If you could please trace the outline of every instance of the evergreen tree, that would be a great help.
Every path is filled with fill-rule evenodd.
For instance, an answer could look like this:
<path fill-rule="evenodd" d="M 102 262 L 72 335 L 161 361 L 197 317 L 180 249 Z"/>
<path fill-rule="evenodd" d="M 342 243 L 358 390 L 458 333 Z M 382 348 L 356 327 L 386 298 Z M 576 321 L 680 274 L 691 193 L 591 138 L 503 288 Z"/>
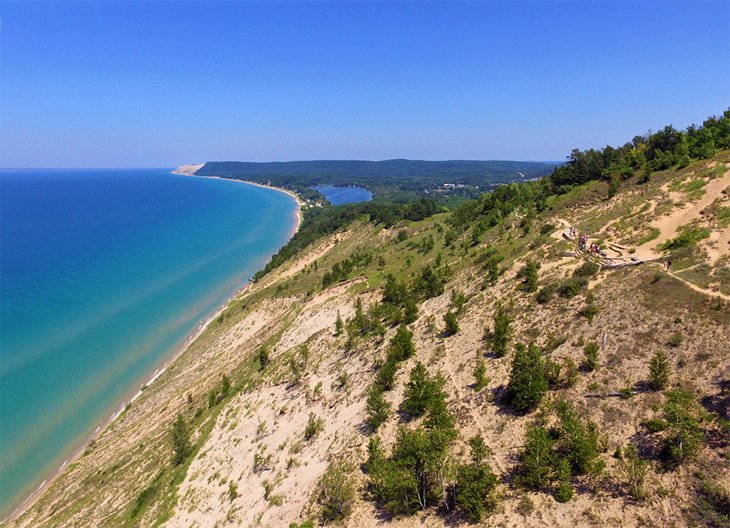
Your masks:
<path fill-rule="evenodd" d="M 425 367 L 421 362 L 417 362 L 411 371 L 410 376 L 405 388 L 404 401 L 402 406 L 405 411 L 414 416 L 420 416 L 433 405 L 436 399 L 444 399 L 445 396 L 442 389 L 444 382 L 443 378 L 439 376 L 431 377 Z"/>
<path fill-rule="evenodd" d="M 445 336 L 451 336 L 459 332 L 459 328 L 456 313 L 449 310 L 444 316 L 445 330 Z"/>
<path fill-rule="evenodd" d="M 654 390 L 662 390 L 668 385 L 670 373 L 668 359 L 666 353 L 662 351 L 658 351 L 651 359 L 649 368 L 650 372 L 650 384 Z"/>
<path fill-rule="evenodd" d="M 483 360 L 480 355 L 477 359 L 476 365 L 474 370 L 475 384 L 475 390 L 480 391 L 487 385 L 488 381 L 486 377 L 486 368 L 484 360 Z"/>
<path fill-rule="evenodd" d="M 584 359 L 583 366 L 587 371 L 591 371 L 595 370 L 598 366 L 599 352 L 599 344 L 593 341 L 586 344 L 583 351 L 584 353 Z"/>
<path fill-rule="evenodd" d="M 221 388 L 219 397 L 221 400 L 225 398 L 229 395 L 231 388 L 231 384 L 230 380 L 227 375 L 223 375 L 221 381 Z"/>
<path fill-rule="evenodd" d="M 521 270 L 519 271 L 517 276 L 522 279 L 522 289 L 529 293 L 536 292 L 539 284 L 538 272 L 540 265 L 539 263 L 533 260 L 529 260 Z"/>
<path fill-rule="evenodd" d="M 389 344 L 388 354 L 388 358 L 397 361 L 404 361 L 415 355 L 415 347 L 412 340 L 413 335 L 403 323 L 397 330 L 395 335 L 391 340 Z"/>
<path fill-rule="evenodd" d="M 350 515 L 356 496 L 356 489 L 352 477 L 352 468 L 347 462 L 332 462 L 319 481 L 317 492 L 317 501 L 321 507 L 320 516 L 323 523 L 342 521 Z"/>
<path fill-rule="evenodd" d="M 187 424 L 181 413 L 178 413 L 177 417 L 173 425 L 171 433 L 171 437 L 173 452 L 173 464 L 178 465 L 182 464 L 192 452 L 192 445 L 190 439 L 190 435 Z"/>
<path fill-rule="evenodd" d="M 501 357 L 505 356 L 507 354 L 508 348 L 512 333 L 511 324 L 512 324 L 512 320 L 508 314 L 506 308 L 500 303 L 498 303 L 495 310 L 494 319 L 494 330 L 492 336 L 492 347 L 496 356 Z"/>
<path fill-rule="evenodd" d="M 269 361 L 269 353 L 267 347 L 263 346 L 258 350 L 257 357 L 259 367 L 259 371 L 264 371 Z"/>
<path fill-rule="evenodd" d="M 367 423 L 375 430 L 387 420 L 390 414 L 390 405 L 385 398 L 382 390 L 377 385 L 373 385 L 369 390 L 366 402 Z"/>
<path fill-rule="evenodd" d="M 548 381 L 545 374 L 541 352 L 536 345 L 530 343 L 529 347 L 519 344 L 516 349 L 512 363 L 509 381 L 506 394 L 506 400 L 517 412 L 527 412 L 536 407 L 548 389 Z"/>
<path fill-rule="evenodd" d="M 338 310 L 337 314 L 337 318 L 335 324 L 335 333 L 337 336 L 341 335 L 342 331 L 343 331 L 344 325 L 340 312 Z"/>
<path fill-rule="evenodd" d="M 487 462 L 489 451 L 481 436 L 475 436 L 469 442 L 471 453 L 471 463 L 459 465 L 456 474 L 456 483 L 454 489 L 455 505 L 466 514 L 472 522 L 480 522 L 484 514 L 494 509 L 496 502 L 494 494 L 498 481 L 497 477 L 491 470 Z"/>

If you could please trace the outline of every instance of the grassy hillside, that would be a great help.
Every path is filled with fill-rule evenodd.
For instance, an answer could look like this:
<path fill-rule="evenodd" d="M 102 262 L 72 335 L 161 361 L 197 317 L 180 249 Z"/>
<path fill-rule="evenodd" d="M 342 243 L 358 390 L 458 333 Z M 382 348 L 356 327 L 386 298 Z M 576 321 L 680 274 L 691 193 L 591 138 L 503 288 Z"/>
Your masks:
<path fill-rule="evenodd" d="M 607 181 L 593 181 L 549 198 L 539 212 L 515 206 L 491 226 L 485 209 L 463 224 L 456 213 L 442 213 L 417 221 L 402 220 L 388 229 L 364 216 L 313 243 L 263 277 L 231 305 L 183 355 L 74 463 L 15 525 L 22 526 L 283 526 L 344 516 L 347 526 L 440 526 L 482 518 L 495 525 L 727 526 L 729 435 L 730 325 L 727 221 L 730 151 L 713 158 L 654 173 L 647 183 L 634 175 L 609 199 Z M 192 450 L 175 466 L 170 432 L 179 413 L 191 434 Z M 582 252 L 562 235 L 572 225 L 602 246 L 605 257 Z M 419 399 L 407 385 L 418 363 L 426 366 Z M 401 322 L 407 322 L 414 353 L 405 353 L 396 336 Z M 487 452 L 471 459 L 472 449 L 482 438 Z M 415 300 L 417 314 L 412 313 L 399 291 Z M 636 254 L 644 264 L 619 267 Z M 666 245 L 691 230 L 688 241 Z M 673 262 L 669 272 L 662 265 L 668 256 Z"/>
<path fill-rule="evenodd" d="M 585 179 L 574 167 L 583 163 L 583 155 L 541 182 L 506 186 L 446 213 L 411 205 L 385 212 L 363 206 L 327 209 L 296 236 L 278 260 L 223 311 L 198 339 L 66 470 L 13 526 L 309 526 L 338 522 L 348 526 L 440 526 L 479 522 L 497 526 L 729 526 L 730 512 L 730 149 L 696 160 L 696 149 L 689 160 L 678 158 L 670 167 L 644 167 L 666 154 L 645 157 L 640 170 L 622 172 L 618 184 L 612 168 Z M 600 162 L 611 168 L 622 159 L 609 152 Z M 640 143 L 624 153 L 646 152 Z"/>

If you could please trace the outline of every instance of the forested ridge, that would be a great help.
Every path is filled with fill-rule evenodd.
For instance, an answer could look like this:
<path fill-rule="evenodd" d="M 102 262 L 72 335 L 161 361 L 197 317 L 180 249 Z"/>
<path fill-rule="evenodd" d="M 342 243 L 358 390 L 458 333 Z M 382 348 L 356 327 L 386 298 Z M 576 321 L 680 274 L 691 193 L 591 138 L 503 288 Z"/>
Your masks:
<path fill-rule="evenodd" d="M 475 223 L 474 230 L 478 234 L 492 226 L 518 207 L 525 208 L 525 223 L 529 223 L 536 214 L 545 209 L 548 197 L 566 193 L 575 186 L 592 181 L 608 181 L 608 196 L 614 195 L 624 181 L 637 174 L 645 184 L 653 172 L 673 167 L 681 168 L 696 160 L 709 158 L 716 152 L 730 148 L 730 110 L 726 110 L 721 117 L 708 117 L 701 126 L 692 125 L 682 132 L 669 125 L 658 132 L 636 137 L 619 148 L 608 146 L 603 149 L 573 150 L 564 165 L 557 166 L 548 176 L 535 181 L 506 183 L 498 186 L 491 192 L 483 193 L 479 199 L 463 201 L 455 206 L 449 222 L 457 231 L 464 231 Z M 299 232 L 272 259 L 255 277 L 261 277 L 296 254 L 319 237 L 333 233 L 363 215 L 375 222 L 389 226 L 403 219 L 417 221 L 445 209 L 432 198 L 422 197 L 405 203 L 380 198 L 372 202 L 324 208 L 311 208 L 304 211 L 304 222 Z"/>

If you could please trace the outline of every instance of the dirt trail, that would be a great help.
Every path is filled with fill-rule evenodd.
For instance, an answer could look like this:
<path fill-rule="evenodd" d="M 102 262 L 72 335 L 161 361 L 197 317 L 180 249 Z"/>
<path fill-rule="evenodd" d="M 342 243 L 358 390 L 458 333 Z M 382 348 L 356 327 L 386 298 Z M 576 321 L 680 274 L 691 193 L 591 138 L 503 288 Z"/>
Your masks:
<path fill-rule="evenodd" d="M 698 201 L 689 203 L 683 207 L 655 220 L 651 225 L 660 231 L 659 237 L 636 248 L 635 257 L 641 260 L 649 260 L 660 256 L 653 248 L 676 236 L 677 229 L 698 218 L 703 210 L 717 200 L 730 185 L 730 169 L 721 177 L 711 181 L 705 186 L 705 193 Z"/>
<path fill-rule="evenodd" d="M 725 300 L 730 301 L 730 296 L 726 295 L 722 293 L 702 288 L 682 278 L 671 272 L 669 273 L 672 277 L 682 282 L 690 288 L 698 293 Z"/>

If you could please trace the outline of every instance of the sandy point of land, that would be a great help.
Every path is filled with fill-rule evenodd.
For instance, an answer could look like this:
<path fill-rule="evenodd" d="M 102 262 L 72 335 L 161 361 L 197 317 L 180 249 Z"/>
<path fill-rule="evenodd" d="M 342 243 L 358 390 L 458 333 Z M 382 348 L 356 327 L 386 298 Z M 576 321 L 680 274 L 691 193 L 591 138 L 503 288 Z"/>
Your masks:
<path fill-rule="evenodd" d="M 182 165 L 172 171 L 173 174 L 188 175 L 195 175 L 196 172 L 206 164 L 201 162 L 200 164 L 196 164 Z"/>

